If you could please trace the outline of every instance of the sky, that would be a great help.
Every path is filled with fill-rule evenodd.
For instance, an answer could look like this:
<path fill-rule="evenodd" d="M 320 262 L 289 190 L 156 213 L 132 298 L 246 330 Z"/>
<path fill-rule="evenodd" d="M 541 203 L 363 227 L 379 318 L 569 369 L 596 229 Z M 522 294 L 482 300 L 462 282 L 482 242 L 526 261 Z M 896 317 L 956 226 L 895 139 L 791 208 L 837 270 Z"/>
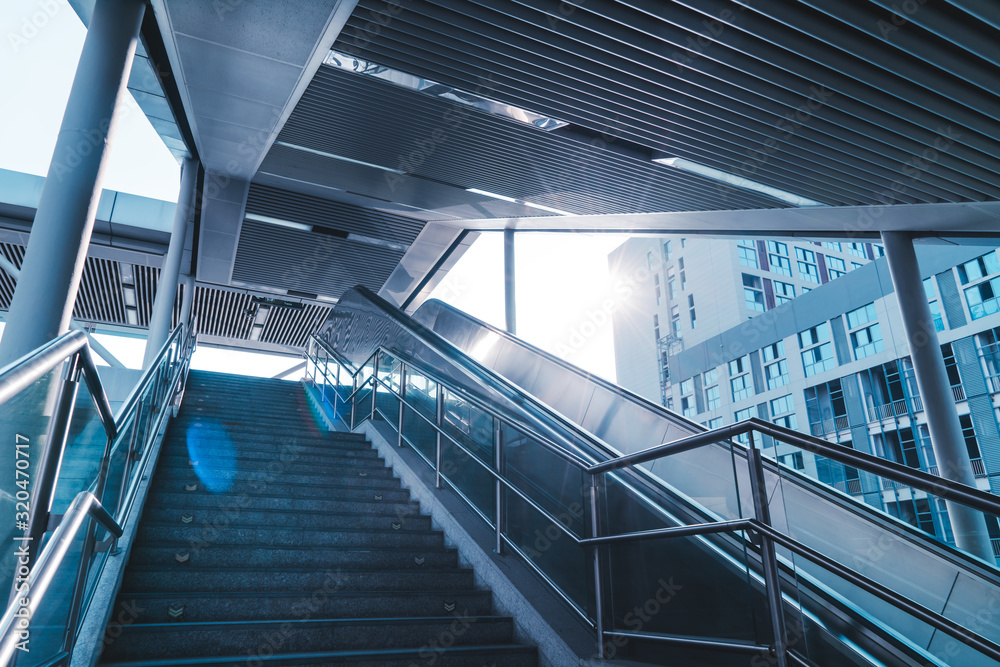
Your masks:
<path fill-rule="evenodd" d="M 0 106 L 0 168 L 45 176 L 49 164 L 87 30 L 66 0 L 4 0 L 0 5 L 0 88 L 6 95 Z M 518 336 L 608 379 L 615 380 L 611 319 L 600 314 L 600 305 L 611 291 L 606 256 L 627 238 L 620 235 L 523 233 L 516 236 Z M 179 167 L 127 90 L 103 186 L 109 189 L 175 202 L 179 185 Z M 504 327 L 502 235 L 483 234 L 432 295 L 498 327 Z M 298 362 L 287 358 L 255 359 L 246 353 L 203 348 L 197 352 L 192 366 L 212 370 L 254 370 L 260 375 L 271 376 Z M 101 335 L 97 338 L 128 367 L 140 367 L 145 341 L 132 337 Z"/>

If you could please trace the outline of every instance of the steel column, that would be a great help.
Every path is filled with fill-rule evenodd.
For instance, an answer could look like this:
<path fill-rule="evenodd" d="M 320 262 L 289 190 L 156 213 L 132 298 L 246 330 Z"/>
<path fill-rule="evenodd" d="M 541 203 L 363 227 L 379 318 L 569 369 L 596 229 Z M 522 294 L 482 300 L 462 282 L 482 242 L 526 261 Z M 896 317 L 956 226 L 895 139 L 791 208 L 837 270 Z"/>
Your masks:
<path fill-rule="evenodd" d="M 150 321 L 143 363 L 143 369 L 148 368 L 167 339 L 171 330 L 172 318 L 189 217 L 191 213 L 198 170 L 197 162 L 192 157 L 183 161 L 181 172 L 181 184 L 168 248 L 160 274 Z"/>
<path fill-rule="evenodd" d="M 514 230 L 507 227 L 504 231 L 504 285 L 506 329 L 509 334 L 516 335 L 516 307 Z"/>
<path fill-rule="evenodd" d="M 436 448 L 435 485 L 437 489 L 442 489 L 442 477 L 441 473 L 442 457 L 443 434 L 441 430 L 443 425 L 444 387 L 438 384 L 438 391 L 436 401 L 435 419 L 436 431 Z"/>
<path fill-rule="evenodd" d="M 0 347 L 0 367 L 8 364 L 68 330 L 101 193 L 108 151 L 114 137 L 117 101 L 125 87 L 131 67 L 145 5 L 141 0 L 97 0 L 32 227 L 19 281 L 9 311 L 6 328 Z"/>
<path fill-rule="evenodd" d="M 766 535 L 760 535 L 761 557 L 770 617 L 774 640 L 775 661 L 778 667 L 787 667 L 787 639 L 776 551 L 770 537 Z M 756 520 L 769 527 L 771 523 L 763 463 L 760 451 L 756 446 L 752 431 L 749 435 L 750 443 L 747 453 L 751 490 L 753 498 Z"/>
<path fill-rule="evenodd" d="M 920 273 L 911 235 L 904 232 L 882 232 L 882 238 L 919 390 L 927 419 L 931 442 L 940 476 L 976 488 L 976 481 L 964 439 L 937 334 Z M 995 560 L 984 517 L 977 511 L 951 501 L 946 501 L 949 518 L 958 547 L 992 564 Z"/>

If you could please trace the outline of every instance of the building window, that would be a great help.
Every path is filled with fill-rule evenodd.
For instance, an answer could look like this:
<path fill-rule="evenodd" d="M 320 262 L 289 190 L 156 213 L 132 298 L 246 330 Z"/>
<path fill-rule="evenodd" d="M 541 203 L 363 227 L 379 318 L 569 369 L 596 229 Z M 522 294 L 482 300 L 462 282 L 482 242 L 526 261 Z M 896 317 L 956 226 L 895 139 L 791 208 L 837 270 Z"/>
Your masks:
<path fill-rule="evenodd" d="M 680 241 L 681 249 L 686 248 L 686 238 L 681 238 Z"/>
<path fill-rule="evenodd" d="M 855 270 L 861 268 L 862 268 L 863 264 L 855 262 L 851 262 L 851 270 Z"/>
<path fill-rule="evenodd" d="M 717 369 L 713 369 L 703 374 L 703 383 L 705 387 L 706 410 L 714 410 L 719 408 L 721 403 L 721 392 L 718 383 L 718 373 Z"/>
<path fill-rule="evenodd" d="M 737 423 L 754 417 L 753 408 L 748 408 L 734 412 L 734 421 Z M 749 437 L 747 433 L 743 433 L 736 436 L 734 439 L 744 445 L 749 445 Z"/>
<path fill-rule="evenodd" d="M 1000 273 L 1000 261 L 995 251 L 994 251 L 958 266 L 958 271 L 961 284 L 964 285 L 981 279 L 996 273 Z"/>
<path fill-rule="evenodd" d="M 686 290 L 687 286 L 686 281 L 686 276 L 684 262 L 683 258 L 678 258 L 678 266 L 681 290 Z"/>
<path fill-rule="evenodd" d="M 928 278 L 923 281 L 926 296 L 929 301 L 929 305 L 932 315 L 936 331 L 944 331 L 946 327 L 942 313 L 940 308 L 940 304 L 937 300 L 937 296 L 935 284 L 933 278 Z"/>
<path fill-rule="evenodd" d="M 692 377 L 681 382 L 679 387 L 681 396 L 681 411 L 684 417 L 691 417 L 695 416 L 697 412 L 696 407 L 696 403 L 694 395 L 694 383 Z"/>
<path fill-rule="evenodd" d="M 794 403 L 792 395 L 789 394 L 770 401 L 771 420 L 774 424 L 795 430 L 797 426 L 794 410 Z"/>
<path fill-rule="evenodd" d="M 790 277 L 792 276 L 790 261 L 788 255 L 787 244 L 775 241 L 767 241 L 769 266 L 772 272 Z"/>
<path fill-rule="evenodd" d="M 752 268 L 759 268 L 759 263 L 756 248 L 756 243 L 752 240 L 739 240 L 737 248 L 739 263 Z"/>
<path fill-rule="evenodd" d="M 864 243 L 855 243 L 851 242 L 853 243 L 848 244 L 848 252 L 852 255 L 863 258 L 867 259 L 867 254 Z"/>
<path fill-rule="evenodd" d="M 872 245 L 873 255 L 875 259 L 885 256 L 885 253 L 884 249 L 881 245 L 875 244 Z"/>
<path fill-rule="evenodd" d="M 798 339 L 805 376 L 808 377 L 825 371 L 834 369 L 837 365 L 829 333 L 829 323 L 824 323 L 798 333 Z"/>
<path fill-rule="evenodd" d="M 994 329 L 981 332 L 975 336 L 988 388 L 991 394 L 1000 393 L 1000 331 Z"/>
<path fill-rule="evenodd" d="M 737 359 L 729 362 L 730 383 L 733 403 L 735 402 L 749 398 L 754 395 L 754 390 L 752 380 L 750 373 L 750 362 L 749 355 Z"/>
<path fill-rule="evenodd" d="M 762 312 L 766 311 L 764 293 L 762 287 L 762 282 L 760 277 L 747 274 L 742 274 L 744 289 L 745 301 L 747 309 Z"/>
<path fill-rule="evenodd" d="M 724 420 L 720 417 L 709 420 L 705 425 L 708 429 L 712 430 L 720 428 L 724 425 Z"/>
<path fill-rule="evenodd" d="M 663 243 L 663 250 L 666 262 L 672 260 L 672 241 L 668 240 Z"/>
<path fill-rule="evenodd" d="M 688 295 L 688 300 L 690 323 L 691 329 L 695 329 L 697 324 L 695 307 L 694 306 L 694 295 Z"/>
<path fill-rule="evenodd" d="M 860 359 L 877 353 L 883 350 L 883 344 L 874 304 L 869 304 L 860 308 L 847 313 L 847 319 L 850 332 L 850 337 L 855 359 Z"/>
<path fill-rule="evenodd" d="M 721 394 L 719 386 L 708 387 L 705 391 L 706 405 L 706 410 L 714 410 L 719 408 L 721 404 Z"/>
<path fill-rule="evenodd" d="M 833 280 L 846 274 L 847 271 L 845 261 L 842 259 L 830 256 L 827 256 L 827 262 L 829 279 Z"/>
<path fill-rule="evenodd" d="M 997 313 L 1000 309 L 1000 303 L 998 299 L 1000 295 L 1000 276 L 970 286 L 964 290 L 971 317 L 973 320 Z"/>
<path fill-rule="evenodd" d="M 776 389 L 789 383 L 789 377 L 787 364 L 787 360 L 782 359 L 764 367 L 766 381 L 768 390 Z"/>
<path fill-rule="evenodd" d="M 813 251 L 797 247 L 796 246 L 795 251 L 797 262 L 797 266 L 800 278 L 807 282 L 818 283 L 820 282 L 817 264 L 815 254 Z"/>
<path fill-rule="evenodd" d="M 842 252 L 842 250 L 840 242 L 822 242 L 822 246 L 830 250 L 833 250 L 837 252 Z"/>
<path fill-rule="evenodd" d="M 793 468 L 797 470 L 804 470 L 805 466 L 802 452 L 795 452 L 793 453 L 778 456 L 778 462 L 782 464 Z"/>
<path fill-rule="evenodd" d="M 793 284 L 783 282 L 775 280 L 773 282 L 775 297 L 775 304 L 780 305 L 789 301 L 795 297 L 795 288 Z"/>
<path fill-rule="evenodd" d="M 647 254 L 647 268 L 651 270 L 653 269 L 654 265 L 653 255 L 652 251 L 648 251 Z"/>

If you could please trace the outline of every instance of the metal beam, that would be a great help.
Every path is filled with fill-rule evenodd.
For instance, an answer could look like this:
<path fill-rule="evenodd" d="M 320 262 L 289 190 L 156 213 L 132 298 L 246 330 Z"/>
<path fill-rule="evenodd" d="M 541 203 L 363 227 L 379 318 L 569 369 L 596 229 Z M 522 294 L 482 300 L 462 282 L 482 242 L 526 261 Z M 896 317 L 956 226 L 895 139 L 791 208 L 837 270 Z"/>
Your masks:
<path fill-rule="evenodd" d="M 921 278 L 911 236 L 901 232 L 883 232 L 882 238 L 919 390 L 925 410 L 931 442 L 940 476 L 976 488 L 976 480 L 964 438 L 933 319 Z M 995 561 L 986 523 L 982 513 L 951 501 L 945 501 L 957 546 L 991 564 Z"/>

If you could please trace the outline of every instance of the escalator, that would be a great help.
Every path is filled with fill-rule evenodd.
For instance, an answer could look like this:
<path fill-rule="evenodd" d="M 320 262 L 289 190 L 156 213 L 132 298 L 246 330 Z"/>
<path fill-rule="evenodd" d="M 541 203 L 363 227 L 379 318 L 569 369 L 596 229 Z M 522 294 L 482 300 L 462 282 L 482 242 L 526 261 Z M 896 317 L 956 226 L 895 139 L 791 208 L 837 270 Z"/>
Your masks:
<path fill-rule="evenodd" d="M 398 423 L 402 436 L 433 466 L 448 468 L 448 483 L 488 522 L 501 522 L 503 538 L 586 622 L 601 629 L 605 656 L 658 663 L 668 650 L 672 664 L 782 664 L 766 650 L 776 644 L 772 628 L 782 626 L 790 664 L 841 665 L 996 665 L 995 643 L 1000 639 L 1000 578 L 996 568 L 928 536 L 913 527 L 767 457 L 768 439 L 755 435 L 764 450 L 763 479 L 770 526 L 805 549 L 777 546 L 781 595 L 780 614 L 770 613 L 760 535 L 744 530 L 653 537 L 603 544 L 596 551 L 601 564 L 594 576 L 595 548 L 578 542 L 596 537 L 745 520 L 756 515 L 746 445 L 721 437 L 716 442 L 599 476 L 599 503 L 591 510 L 587 466 L 704 432 L 704 428 L 436 301 L 426 302 L 411 318 L 361 288 L 346 293 L 321 332 L 322 346 L 338 359 L 338 397 L 353 394 L 354 405 L 370 400 L 366 382 L 378 387 L 374 418 Z M 897 493 L 926 493 L 905 487 L 889 469 L 881 479 L 871 469 L 860 474 L 866 489 L 892 488 Z M 434 419 L 434 401 L 446 444 L 436 453 L 425 423 Z M 494 508 L 490 466 L 508 481 Z M 802 557 L 816 552 L 827 560 Z"/>

